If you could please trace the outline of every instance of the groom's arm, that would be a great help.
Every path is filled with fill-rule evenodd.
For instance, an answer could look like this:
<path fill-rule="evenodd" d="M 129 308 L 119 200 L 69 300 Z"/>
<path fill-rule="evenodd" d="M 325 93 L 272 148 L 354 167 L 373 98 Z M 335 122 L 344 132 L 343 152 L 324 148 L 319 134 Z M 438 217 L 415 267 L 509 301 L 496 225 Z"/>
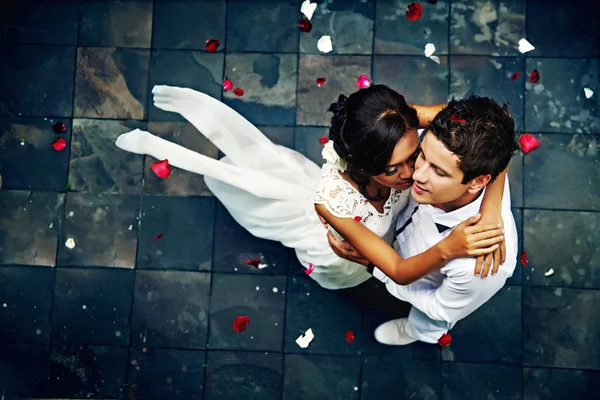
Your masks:
<path fill-rule="evenodd" d="M 486 279 L 481 279 L 473 274 L 475 263 L 475 258 L 461 258 L 449 262 L 442 270 L 449 275 L 445 276 L 441 285 L 436 284 L 435 279 L 431 280 L 425 279 L 406 286 L 397 285 L 376 268 L 373 275 L 384 283 L 389 293 L 402 300 L 408 302 L 432 319 L 440 321 L 454 322 L 467 316 L 486 302 L 504 285 L 506 280 L 510 275 L 507 271 L 512 269 L 501 269 L 499 273 Z"/>

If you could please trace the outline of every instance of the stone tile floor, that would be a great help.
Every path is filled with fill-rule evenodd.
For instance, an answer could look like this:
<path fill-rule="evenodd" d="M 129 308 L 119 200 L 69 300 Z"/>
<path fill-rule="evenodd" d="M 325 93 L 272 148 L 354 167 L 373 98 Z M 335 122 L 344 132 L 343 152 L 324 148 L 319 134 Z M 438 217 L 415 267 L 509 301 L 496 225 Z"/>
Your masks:
<path fill-rule="evenodd" d="M 234 0 L 8 1 L 0 4 L 0 176 L 0 398 L 221 399 L 597 399 L 600 395 L 600 121 L 599 109 L 600 31 L 597 18 L 600 7 L 596 1 L 482 0 L 423 1 L 423 18 L 409 22 L 404 15 L 410 0 L 319 0 L 310 34 L 298 30 L 300 1 Z M 349 290 L 328 293 L 303 274 L 292 252 L 278 244 L 254 238 L 241 228 L 207 189 L 202 177 L 179 171 L 163 182 L 150 171 L 151 159 L 119 151 L 112 144 L 120 133 L 140 127 L 215 158 L 219 151 L 178 116 L 154 108 L 149 91 L 156 83 L 191 87 L 221 99 L 260 127 L 274 142 L 291 146 L 320 163 L 318 138 L 327 132 L 327 106 L 340 93 L 350 94 L 362 73 L 397 89 L 412 103 L 433 104 L 474 92 L 508 102 L 519 130 L 537 135 L 542 147 L 527 155 L 516 155 L 510 167 L 514 211 L 522 247 L 529 259 L 497 296 L 455 327 L 450 348 L 420 344 L 387 349 L 373 341 L 372 330 L 382 321 L 407 314 L 408 306 L 395 300 L 374 280 Z M 246 91 L 242 98 L 221 91 L 221 81 L 227 76 Z M 332 35 L 334 52 L 319 54 L 315 42 L 323 33 Z M 251 323 L 243 334 L 231 331 L 232 319 L 238 315 L 249 315 Z M 317 336 L 306 350 L 293 341 L 310 326 Z M 440 65 L 423 57 L 424 45 L 435 43 Z M 515 46 L 525 36 L 537 49 L 523 56 Z M 245 265 L 245 259 L 261 257 L 270 267 L 260 270 Z M 55 152 L 48 144 L 58 136 L 68 143 L 63 152 Z M 203 45 L 211 37 L 221 41 L 218 52 L 208 53 Z M 68 131 L 57 136 L 51 128 L 56 121 L 65 123 Z M 536 85 L 527 79 L 535 68 L 542 78 Z M 63 245 L 69 236 L 77 240 L 73 251 Z M 328 78 L 323 88 L 314 84 L 317 76 Z M 343 335 L 352 330 L 356 339 L 350 344 Z M 584 86 L 596 92 L 589 100 L 584 95 Z"/>

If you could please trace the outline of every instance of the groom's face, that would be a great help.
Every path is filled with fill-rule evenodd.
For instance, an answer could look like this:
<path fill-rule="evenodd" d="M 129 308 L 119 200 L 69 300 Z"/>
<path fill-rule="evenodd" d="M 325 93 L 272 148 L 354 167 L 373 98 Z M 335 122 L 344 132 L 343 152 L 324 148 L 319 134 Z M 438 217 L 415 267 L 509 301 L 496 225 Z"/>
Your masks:
<path fill-rule="evenodd" d="M 465 193 L 469 187 L 469 183 L 462 184 L 464 174 L 459 167 L 459 158 L 447 149 L 444 144 L 440 141 L 431 133 L 427 133 L 421 145 L 421 152 L 418 157 L 415 164 L 415 171 L 413 175 L 414 183 L 411 194 L 416 201 L 423 204 L 431 204 L 435 205 L 449 203 L 453 202 Z"/>

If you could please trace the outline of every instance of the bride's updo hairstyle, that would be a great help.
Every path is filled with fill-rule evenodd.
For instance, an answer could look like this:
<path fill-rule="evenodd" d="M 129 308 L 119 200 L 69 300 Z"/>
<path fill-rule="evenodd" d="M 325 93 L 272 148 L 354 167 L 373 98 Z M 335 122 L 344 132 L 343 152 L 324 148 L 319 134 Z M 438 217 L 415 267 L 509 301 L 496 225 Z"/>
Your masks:
<path fill-rule="evenodd" d="M 368 88 L 361 89 L 347 97 L 340 95 L 336 103 L 332 103 L 328 110 L 333 112 L 329 134 L 329 140 L 333 141 L 334 148 L 338 155 L 348 163 L 347 171 L 351 179 L 358 184 L 362 194 L 369 200 L 378 200 L 382 199 L 381 193 L 374 197 L 368 195 L 366 188 L 372 177 L 384 173 L 396 145 L 407 130 L 418 128 L 419 122 L 416 110 L 408 105 L 402 95 L 384 85 L 373 85 Z"/>

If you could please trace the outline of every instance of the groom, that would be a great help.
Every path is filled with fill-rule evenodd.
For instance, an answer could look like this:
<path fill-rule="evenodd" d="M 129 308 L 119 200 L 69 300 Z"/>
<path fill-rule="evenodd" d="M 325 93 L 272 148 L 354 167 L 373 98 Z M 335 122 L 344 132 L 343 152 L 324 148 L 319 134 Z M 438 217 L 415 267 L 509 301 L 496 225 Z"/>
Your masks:
<path fill-rule="evenodd" d="M 462 221 L 478 213 L 486 185 L 495 179 L 507 166 L 517 147 L 513 120 L 506 109 L 489 98 L 473 96 L 467 99 L 450 102 L 431 122 L 425 131 L 420 154 L 416 162 L 410 203 L 398 220 L 395 236 L 394 247 L 402 257 L 408 258 L 428 249 L 447 236 Z M 387 345 L 405 345 L 418 340 L 434 344 L 459 320 L 464 318 L 482 305 L 500 290 L 515 269 L 517 256 L 517 232 L 511 211 L 509 188 L 506 180 L 501 213 L 504 222 L 506 249 L 506 261 L 496 275 L 481 279 L 474 275 L 476 258 L 460 258 L 451 260 L 439 270 L 409 285 L 399 286 L 371 263 L 368 267 L 374 276 L 385 284 L 390 294 L 413 305 L 409 317 L 388 321 L 375 330 L 376 341 Z M 335 252 L 342 257 L 368 265 L 366 260 L 351 256 L 357 252 L 346 243 L 337 241 L 330 236 L 330 244 Z"/>

